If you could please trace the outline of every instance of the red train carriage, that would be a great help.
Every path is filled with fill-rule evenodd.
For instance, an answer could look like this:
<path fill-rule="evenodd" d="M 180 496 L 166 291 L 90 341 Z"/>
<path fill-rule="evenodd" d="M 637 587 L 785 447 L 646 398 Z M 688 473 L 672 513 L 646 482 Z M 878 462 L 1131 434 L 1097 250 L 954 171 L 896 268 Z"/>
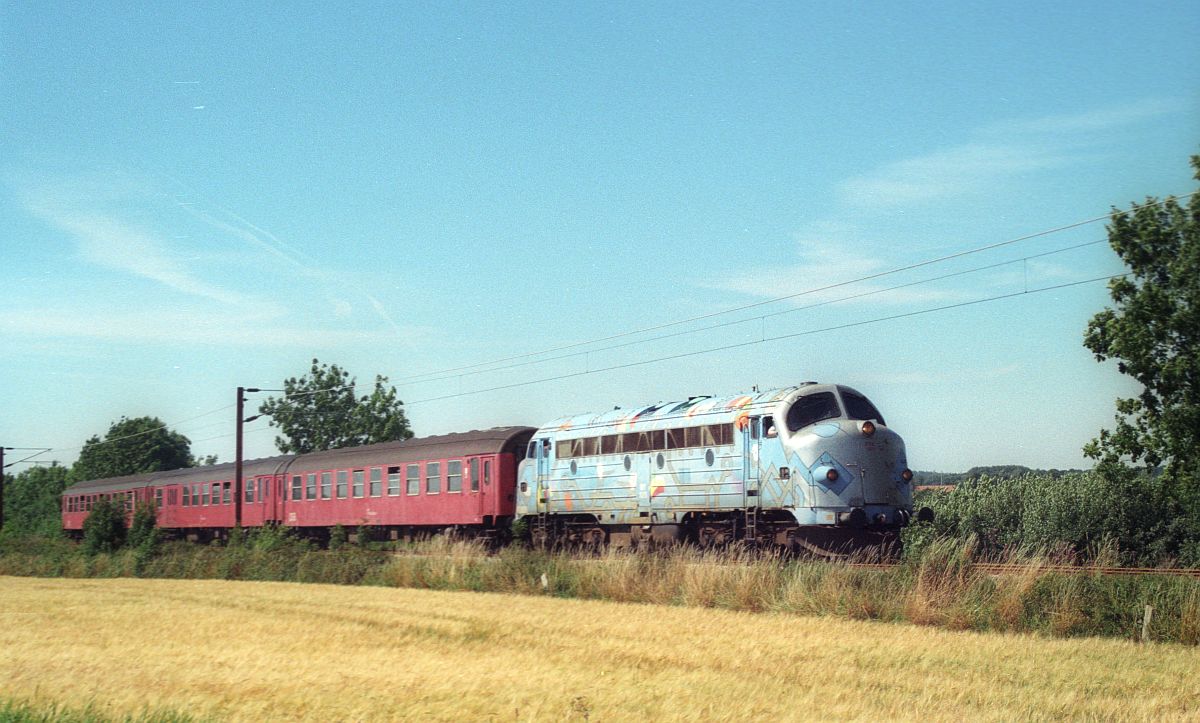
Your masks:
<path fill-rule="evenodd" d="M 251 460 L 244 463 L 241 514 L 244 528 L 279 523 L 316 537 L 324 537 L 334 524 L 354 528 L 364 524 L 393 539 L 408 539 L 448 529 L 486 536 L 506 527 L 513 516 L 517 463 L 534 429 L 529 427 L 504 427 L 300 455 Z M 224 534 L 235 525 L 237 510 L 233 463 L 78 483 L 63 493 L 63 527 L 70 534 L 78 535 L 88 511 L 100 494 L 125 496 L 130 513 L 138 500 L 156 505 L 158 526 L 177 535 L 203 540 Z"/>
<path fill-rule="evenodd" d="M 148 486 L 153 474 L 139 474 L 114 478 L 84 481 L 76 484 L 64 491 L 61 504 L 63 529 L 70 536 L 78 538 L 82 533 L 83 522 L 94 505 L 102 498 L 113 497 L 124 500 L 126 512 L 131 515 L 137 501 L 151 501 L 154 497 L 152 489 Z"/>

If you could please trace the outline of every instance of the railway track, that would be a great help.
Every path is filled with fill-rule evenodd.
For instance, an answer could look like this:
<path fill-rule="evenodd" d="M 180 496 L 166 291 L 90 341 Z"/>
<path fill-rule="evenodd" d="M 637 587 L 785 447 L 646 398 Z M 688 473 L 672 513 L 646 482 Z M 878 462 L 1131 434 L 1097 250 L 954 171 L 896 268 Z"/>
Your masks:
<path fill-rule="evenodd" d="M 1142 576 L 1157 575 L 1200 579 L 1200 568 L 1149 568 L 1086 566 L 1054 564 L 972 563 L 971 569 L 993 576 L 1007 576 L 1024 574 L 1030 572 L 1064 574 L 1093 574 L 1117 576 Z M 861 569 L 890 570 L 900 566 L 900 562 L 854 562 L 839 560 L 826 560 L 826 564 Z M 415 557 L 449 559 L 460 557 L 435 553 L 394 551 L 393 555 L 401 557 Z M 567 554 L 572 560 L 591 563 L 600 562 L 593 554 Z M 692 564 L 746 565 L 751 563 L 740 561 L 721 562 L 705 561 Z M 491 554 L 484 554 L 479 558 L 490 561 L 495 560 Z"/>
<path fill-rule="evenodd" d="M 1005 563 L 972 563 L 971 568 L 994 576 L 1017 575 L 1034 570 L 1043 573 L 1072 574 L 1094 574 L 1118 576 L 1143 576 L 1152 575 L 1185 577 L 1200 579 L 1200 568 L 1143 568 L 1084 566 L 1045 564 L 1028 565 Z M 897 566 L 901 563 L 851 563 L 843 563 L 850 567 L 866 569 L 889 569 Z"/>

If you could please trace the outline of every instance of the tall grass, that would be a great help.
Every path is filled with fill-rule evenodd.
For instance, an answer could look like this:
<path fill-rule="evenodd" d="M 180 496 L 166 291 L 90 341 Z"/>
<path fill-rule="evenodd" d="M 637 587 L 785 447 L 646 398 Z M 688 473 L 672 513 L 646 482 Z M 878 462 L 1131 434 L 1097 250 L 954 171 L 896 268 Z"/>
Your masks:
<path fill-rule="evenodd" d="M 751 553 L 735 548 L 716 551 L 682 548 L 653 552 L 606 551 L 590 557 L 510 547 L 491 555 L 482 545 L 440 539 L 394 551 L 348 545 L 326 552 L 280 533 L 267 533 L 227 545 L 164 544 L 152 555 L 140 549 L 88 556 L 69 543 L 53 541 L 6 546 L 0 553 L 0 574 L 29 576 L 185 578 L 307 582 L 507 593 L 758 612 L 773 612 L 899 622 L 954 629 L 1030 632 L 1059 637 L 1092 636 L 1139 638 L 1146 604 L 1153 607 L 1150 639 L 1200 645 L 1200 580 L 1168 576 L 1110 577 L 1088 567 L 1068 575 L 1050 568 L 1051 555 L 1036 551 L 1009 554 L 1004 560 L 1022 564 L 1015 573 L 997 576 L 980 568 L 972 541 L 927 540 L 920 556 L 894 568 L 876 569 Z"/>

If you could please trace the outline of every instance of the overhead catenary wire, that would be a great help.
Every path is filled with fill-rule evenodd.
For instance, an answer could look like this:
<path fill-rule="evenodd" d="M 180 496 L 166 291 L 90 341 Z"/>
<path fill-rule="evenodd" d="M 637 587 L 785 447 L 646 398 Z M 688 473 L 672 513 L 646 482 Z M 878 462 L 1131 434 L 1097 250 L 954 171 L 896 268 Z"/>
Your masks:
<path fill-rule="evenodd" d="M 527 352 L 497 359 L 423 373 L 395 380 L 396 385 L 415 382 L 426 376 L 447 374 L 557 352 L 694 322 L 777 303 L 802 296 L 830 290 L 940 263 L 1077 228 L 1112 218 L 1127 211 L 1115 210 L 1105 214 L 1005 240 L 985 245 L 823 286 L 678 320 L 674 320 L 582 341 L 573 342 L 532 352 Z M 1136 208 L 1148 208 L 1187 198 L 1200 192 L 1191 192 L 1141 204 Z"/>
<path fill-rule="evenodd" d="M 1030 289 L 924 309 L 840 324 L 707 348 L 608 366 L 601 368 L 566 373 L 537 379 L 405 402 L 409 406 L 495 391 L 510 389 L 604 372 L 636 367 L 648 364 L 731 350 L 809 335 L 913 317 L 1027 295 L 1062 289 L 1129 276 L 1129 273 L 1102 276 L 1044 287 Z"/>
<path fill-rule="evenodd" d="M 762 322 L 766 319 L 881 294 L 1003 267 L 1103 243 L 1107 239 L 1099 239 L 1047 251 L 896 285 L 788 309 L 718 323 L 621 343 L 532 360 L 518 361 L 507 365 L 449 374 L 409 384 L 425 384 L 502 371 L 572 358 L 664 340 L 754 322 Z M 760 335 L 765 338 L 765 328 Z"/>

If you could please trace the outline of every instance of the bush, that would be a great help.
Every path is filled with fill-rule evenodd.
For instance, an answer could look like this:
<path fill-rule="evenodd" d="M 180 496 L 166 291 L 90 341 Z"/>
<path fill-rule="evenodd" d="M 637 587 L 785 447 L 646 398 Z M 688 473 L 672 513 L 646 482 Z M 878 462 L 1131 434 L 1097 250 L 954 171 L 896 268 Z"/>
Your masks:
<path fill-rule="evenodd" d="M 88 554 L 108 553 L 115 552 L 125 543 L 126 534 L 124 500 L 103 497 L 95 502 L 83 524 L 84 548 Z"/>
<path fill-rule="evenodd" d="M 1098 550 L 1115 545 L 1120 562 L 1142 565 L 1200 562 L 1200 534 L 1180 499 L 1177 489 L 1160 476 L 1123 471 L 1114 473 L 1072 473 L 1057 477 L 1041 474 L 1009 478 L 982 477 L 965 481 L 952 491 L 924 494 L 919 503 L 931 506 L 937 515 L 932 527 L 934 534 L 960 540 L 975 537 L 982 555 L 995 556 L 1018 549 L 1048 551 L 1089 560 Z M 906 540 L 919 534 L 906 532 Z"/>
<path fill-rule="evenodd" d="M 149 502 L 140 502 L 136 505 L 128 533 L 127 542 L 130 546 L 143 550 L 150 550 L 155 547 L 160 537 L 160 532 L 156 525 L 156 511 L 154 505 Z"/>

